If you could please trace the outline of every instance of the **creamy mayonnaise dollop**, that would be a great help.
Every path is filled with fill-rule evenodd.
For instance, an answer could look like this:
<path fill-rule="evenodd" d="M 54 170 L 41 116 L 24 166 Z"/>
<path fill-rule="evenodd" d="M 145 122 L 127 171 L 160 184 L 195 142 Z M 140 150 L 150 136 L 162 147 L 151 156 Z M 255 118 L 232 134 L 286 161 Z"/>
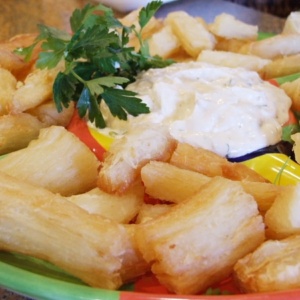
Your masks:
<path fill-rule="evenodd" d="M 185 63 L 177 63 L 162 69 L 151 69 L 140 74 L 135 82 L 129 85 L 127 89 L 137 92 L 140 98 L 149 106 L 151 113 L 135 117 L 129 116 L 129 121 L 123 121 L 106 114 L 107 127 L 106 131 L 112 131 L 121 135 L 129 132 L 132 126 L 136 127 L 140 124 L 159 124 L 167 127 L 171 135 L 178 141 L 205 148 L 225 157 L 238 157 L 281 141 L 282 126 L 288 119 L 288 113 L 291 103 L 290 98 L 280 89 L 261 79 L 256 72 L 250 71 L 240 68 L 236 69 L 211 65 L 200 62 L 189 62 Z"/>

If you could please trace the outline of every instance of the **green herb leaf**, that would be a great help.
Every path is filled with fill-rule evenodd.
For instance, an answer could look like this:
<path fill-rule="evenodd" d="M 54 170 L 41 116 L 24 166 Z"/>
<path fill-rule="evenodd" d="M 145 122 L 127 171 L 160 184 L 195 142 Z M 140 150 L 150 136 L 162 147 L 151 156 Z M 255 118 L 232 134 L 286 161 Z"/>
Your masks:
<path fill-rule="evenodd" d="M 113 87 L 120 84 L 124 84 L 124 83 L 128 82 L 128 79 L 126 78 L 114 76 L 105 76 L 107 77 L 103 77 L 91 80 L 90 82 L 89 80 L 89 84 L 92 83 L 94 87 L 96 85 L 109 87 Z M 101 93 L 99 92 L 98 94 L 101 94 L 102 92 Z M 90 91 L 92 88 L 91 86 Z"/>
<path fill-rule="evenodd" d="M 37 44 L 37 42 L 35 42 L 35 43 L 27 47 L 19 48 L 15 49 L 14 51 L 17 55 L 24 56 L 24 60 L 28 62 L 30 59 L 32 55 L 33 51 Z"/>
<path fill-rule="evenodd" d="M 75 9 L 70 19 L 70 23 L 72 31 L 75 32 L 80 29 L 80 28 L 84 23 L 87 27 L 91 27 L 93 26 L 95 22 L 93 16 L 94 12 L 100 9 L 101 9 L 102 5 L 96 6 L 92 6 L 91 4 L 87 4 L 82 10 L 78 9 Z"/>
<path fill-rule="evenodd" d="M 34 44 L 24 49 L 19 49 L 19 53 L 28 58 L 37 44 L 41 42 L 42 51 L 36 65 L 41 68 L 54 68 L 62 59 L 65 64 L 65 70 L 59 73 L 53 85 L 54 100 L 58 111 L 69 106 L 70 102 L 75 101 L 80 117 L 86 117 L 98 127 L 102 128 L 106 126 L 104 118 L 100 109 L 102 100 L 106 103 L 112 115 L 126 121 L 128 114 L 135 116 L 145 113 L 149 113 L 149 108 L 138 97 L 135 93 L 125 90 L 126 86 L 135 80 L 137 74 L 141 71 L 151 68 L 161 68 L 173 64 L 172 60 L 164 60 L 158 56 L 152 57 L 149 53 L 148 42 L 143 40 L 141 32 L 162 4 L 162 1 L 153 1 L 139 12 L 139 24 L 141 28 L 138 32 L 134 26 L 123 26 L 118 19 L 114 17 L 112 10 L 101 4 L 95 6 L 88 4 L 82 10 L 76 9 L 70 19 L 71 26 L 73 33 L 72 35 L 60 30 L 42 25 L 38 27 L 40 32 Z M 132 33 L 136 35 L 140 42 L 140 50 L 136 53 L 133 48 L 126 46 Z"/>
<path fill-rule="evenodd" d="M 226 290 L 222 290 L 219 288 L 208 288 L 205 293 L 205 295 L 228 295 L 232 294 L 230 292 Z"/>
<path fill-rule="evenodd" d="M 155 14 L 162 4 L 162 1 L 153 1 L 149 3 L 148 3 L 146 7 L 144 7 L 140 10 L 139 17 L 139 25 L 142 27 L 140 28 L 144 28 L 150 20 Z"/>
<path fill-rule="evenodd" d="M 139 98 L 135 97 L 137 94 L 131 91 L 119 89 L 115 89 L 107 88 L 102 95 L 102 97 L 109 108 L 113 116 L 117 116 L 123 120 L 127 120 L 127 112 L 131 115 L 136 116 L 143 113 L 149 113 L 150 111 L 146 104 L 142 103 L 142 102 Z"/>
<path fill-rule="evenodd" d="M 293 139 L 292 141 L 291 136 L 292 135 L 300 131 L 300 127 L 299 124 L 290 124 L 288 125 L 283 127 L 282 130 L 282 139 L 283 141 L 287 141 L 291 143 L 293 143 Z"/>
<path fill-rule="evenodd" d="M 68 107 L 70 102 L 70 98 L 71 100 L 75 94 L 76 88 L 76 79 L 64 73 L 60 72 L 57 76 L 54 83 L 53 88 L 53 94 L 55 103 L 58 111 L 61 112 L 63 108 L 64 107 Z"/>

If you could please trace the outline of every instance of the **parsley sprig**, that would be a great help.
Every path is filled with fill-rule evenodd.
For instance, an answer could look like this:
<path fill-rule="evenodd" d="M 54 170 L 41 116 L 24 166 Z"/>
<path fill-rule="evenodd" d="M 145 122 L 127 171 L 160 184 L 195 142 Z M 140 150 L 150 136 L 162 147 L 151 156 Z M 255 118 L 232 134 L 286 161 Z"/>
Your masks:
<path fill-rule="evenodd" d="M 26 48 L 17 49 L 18 53 L 29 59 L 35 46 L 40 42 L 42 50 L 37 61 L 37 68 L 53 68 L 63 60 L 65 65 L 64 71 L 58 73 L 53 86 L 53 95 L 58 112 L 62 111 L 64 107 L 68 107 L 71 101 L 75 102 L 81 119 L 85 116 L 99 128 L 104 128 L 106 124 L 99 105 L 104 101 L 113 116 L 126 121 L 128 114 L 135 116 L 145 113 L 149 113 L 149 108 L 138 98 L 136 93 L 124 89 L 128 84 L 134 81 L 138 73 L 149 68 L 161 68 L 171 64 L 172 60 L 164 60 L 157 56 L 150 56 L 148 44 L 142 37 L 142 31 L 161 5 L 162 1 L 153 1 L 139 11 L 139 29 L 134 26 L 124 26 L 114 15 L 111 9 L 101 4 L 95 5 L 87 4 L 82 10 L 76 9 L 69 20 L 73 34 L 43 25 L 38 25 L 39 33 L 33 45 Z M 128 46 L 129 39 L 131 34 L 135 34 L 140 44 L 140 51 L 135 51 L 133 47 Z"/>

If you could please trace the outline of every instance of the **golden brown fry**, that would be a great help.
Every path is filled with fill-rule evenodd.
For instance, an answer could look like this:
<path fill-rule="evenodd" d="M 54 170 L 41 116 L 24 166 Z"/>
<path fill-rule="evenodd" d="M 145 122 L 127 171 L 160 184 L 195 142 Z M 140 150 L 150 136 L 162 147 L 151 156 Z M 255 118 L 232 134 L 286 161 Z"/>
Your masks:
<path fill-rule="evenodd" d="M 4 115 L 9 113 L 11 108 L 13 96 L 15 92 L 17 84 L 17 79 L 13 76 L 11 72 L 3 68 L 0 68 L 0 116 Z"/>
<path fill-rule="evenodd" d="M 155 33 L 150 37 L 148 41 L 149 43 L 149 48 L 151 55 L 158 55 L 164 58 L 168 58 L 173 56 L 180 51 L 181 47 L 180 41 L 177 37 L 173 32 L 171 26 L 167 25 L 162 28 L 162 29 Z"/>
<path fill-rule="evenodd" d="M 193 147 L 193 146 L 183 143 L 178 143 L 178 144 L 170 159 L 170 163 L 176 166 L 201 173 L 208 176 L 222 176 L 222 165 L 227 164 L 227 160 L 224 158 L 208 150 Z"/>
<path fill-rule="evenodd" d="M 153 17 L 152 17 L 143 29 L 142 32 L 142 37 L 143 39 L 147 39 L 151 36 L 156 32 L 162 28 L 162 21 Z M 140 9 L 136 9 L 122 17 L 123 18 L 119 18 L 119 21 L 125 26 L 130 26 L 134 25 L 137 31 L 141 30 L 140 29 L 140 25 L 138 19 L 140 11 Z M 128 45 L 129 46 L 134 47 L 136 51 L 138 51 L 140 47 L 140 43 L 138 39 L 134 33 L 131 33 L 129 37 L 130 39 Z"/>
<path fill-rule="evenodd" d="M 210 30 L 214 35 L 228 39 L 248 40 L 248 41 L 252 40 L 256 40 L 258 35 L 258 26 L 252 25 L 241 21 L 236 18 L 232 15 L 225 13 L 221 13 L 215 17 L 214 22 L 208 26 Z"/>
<path fill-rule="evenodd" d="M 25 254 L 49 261 L 92 286 L 108 289 L 118 289 L 126 281 L 131 280 L 145 272 L 148 267 L 137 251 L 132 235 L 133 233 L 122 225 L 97 215 L 90 214 L 59 195 L 54 194 L 45 189 L 28 184 L 0 172 L 0 187 L 1 191 L 0 208 L 0 249 Z"/>
<path fill-rule="evenodd" d="M 172 55 L 170 58 L 177 62 L 185 62 L 194 61 L 194 57 L 193 59 L 183 48 L 180 48 L 179 51 Z"/>
<path fill-rule="evenodd" d="M 17 113 L 22 112 L 35 107 L 53 98 L 53 85 L 55 78 L 60 70 L 63 68 L 62 64 L 59 64 L 57 67 L 49 70 L 47 69 L 37 69 L 30 73 L 26 78 L 23 84 L 18 87 L 14 94 L 11 109 L 13 113 Z"/>
<path fill-rule="evenodd" d="M 241 181 L 241 183 L 245 191 L 246 192 L 252 195 L 255 199 L 257 203 L 260 212 L 263 214 L 271 207 L 274 202 L 276 198 L 280 193 L 284 193 L 286 187 L 277 185 L 271 183 L 263 182 L 245 181 Z"/>
<path fill-rule="evenodd" d="M 63 127 L 59 126 L 52 126 L 50 127 L 41 129 L 38 139 L 32 141 L 28 147 L 9 154 L 4 158 L 0 160 L 0 171 L 19 179 L 38 186 L 44 187 L 55 193 L 59 193 L 66 196 L 85 192 L 97 186 L 96 185 L 99 163 L 92 151 L 74 135 Z"/>
<path fill-rule="evenodd" d="M 0 46 L 0 67 L 6 69 L 11 72 L 16 76 L 20 73 L 22 73 L 28 71 L 28 67 L 27 63 L 24 62 L 24 60 L 9 50 L 4 48 L 1 48 L 1 44 Z"/>
<path fill-rule="evenodd" d="M 291 107 L 293 111 L 299 112 L 300 110 L 300 78 L 290 82 L 286 82 L 284 83 L 280 86 L 291 99 L 292 101 L 292 105 Z"/>
<path fill-rule="evenodd" d="M 300 34 L 300 12 L 298 11 L 294 11 L 290 13 L 286 19 L 284 25 L 282 32 L 283 34 L 298 33 Z"/>
<path fill-rule="evenodd" d="M 189 15 L 183 11 L 178 11 L 176 12 L 169 13 L 166 19 L 166 24 L 170 25 L 174 34 L 175 34 L 181 43 L 183 48 L 189 55 L 193 57 L 197 57 L 202 50 L 207 49 L 213 49 L 216 41 L 214 37 L 203 24 L 196 19 Z"/>
<path fill-rule="evenodd" d="M 241 47 L 240 53 L 256 55 L 263 58 L 272 59 L 285 56 L 292 55 L 300 53 L 300 34 L 280 34 L 269 38 L 248 43 Z"/>
<path fill-rule="evenodd" d="M 152 161 L 147 164 L 141 169 L 141 177 L 143 182 L 145 186 L 145 192 L 153 198 L 167 201 L 177 203 L 181 202 L 196 193 L 200 190 L 202 186 L 211 180 L 211 178 L 207 176 L 200 173 L 184 169 L 182 169 L 168 163 L 155 161 Z"/>
<path fill-rule="evenodd" d="M 144 199 L 144 190 L 140 183 L 132 187 L 132 188 L 122 195 L 117 195 L 109 194 L 104 192 L 98 188 L 95 188 L 87 193 L 76 195 L 71 196 L 67 198 L 70 202 L 74 203 L 87 211 L 92 214 L 97 214 L 115 221 L 119 223 L 128 223 L 133 220 L 137 215 L 143 203 Z"/>
<path fill-rule="evenodd" d="M 20 34 L 13 37 L 9 40 L 5 42 L 0 43 L 0 67 L 11 71 L 13 75 L 17 77 L 18 80 L 23 80 L 26 76 L 30 70 L 37 57 L 40 50 L 40 47 L 37 46 L 34 50 L 30 60 L 26 63 L 24 59 L 13 52 L 18 48 L 27 47 L 33 43 L 36 36 L 35 34 Z"/>
<path fill-rule="evenodd" d="M 74 103 L 71 103 L 68 108 L 63 108 L 62 112 L 58 112 L 57 108 L 53 100 L 51 98 L 51 100 L 38 106 L 31 109 L 27 110 L 27 112 L 36 117 L 46 126 L 56 125 L 61 126 L 67 127 L 69 124 L 72 117 L 74 113 Z"/>
<path fill-rule="evenodd" d="M 203 174 L 211 177 L 216 176 L 223 176 L 230 179 L 235 180 L 242 180 L 260 182 L 267 182 L 267 180 L 253 170 L 246 166 L 242 164 L 238 163 L 232 163 L 228 161 L 224 158 L 216 154 L 211 151 L 204 149 L 196 148 L 187 144 L 179 143 L 174 151 L 170 160 L 170 163 L 182 168 L 183 168 L 199 172 Z"/>
<path fill-rule="evenodd" d="M 270 60 L 261 58 L 253 55 L 248 55 L 237 53 L 225 51 L 208 50 L 204 50 L 198 55 L 197 61 L 200 61 L 209 63 L 220 66 L 224 66 L 234 68 L 240 67 L 244 68 L 258 72 L 262 70 L 265 66 L 271 62 Z"/>
<path fill-rule="evenodd" d="M 214 49 L 217 50 L 221 51 L 225 51 L 237 53 L 239 52 L 241 47 L 250 41 L 241 40 L 237 39 L 229 39 L 218 37 L 216 39 L 217 41 Z"/>
<path fill-rule="evenodd" d="M 37 35 L 38 34 L 30 33 L 26 33 L 22 34 L 18 34 L 14 36 L 7 41 L 0 43 L 0 48 L 4 48 L 9 50 L 13 52 L 14 51 L 18 48 L 27 47 L 33 44 Z"/>
<path fill-rule="evenodd" d="M 275 59 L 266 64 L 260 73 L 262 78 L 266 80 L 269 79 L 286 76 L 286 75 L 290 75 L 295 73 L 300 72 L 300 53 L 294 55 L 286 56 Z"/>
<path fill-rule="evenodd" d="M 40 129 L 44 127 L 44 124 L 39 121 L 36 117 L 26 113 L 22 113 L 13 115 L 12 114 L 0 116 L 0 133 L 1 131 L 0 140 L 0 155 L 6 154 L 26 147 L 28 146 L 29 142 L 38 137 Z"/>
<path fill-rule="evenodd" d="M 137 224 L 144 223 L 153 219 L 155 219 L 161 215 L 165 213 L 169 212 L 169 211 L 173 205 L 171 204 L 148 204 L 144 203 L 141 208 L 136 219 L 135 223 Z"/>
<path fill-rule="evenodd" d="M 152 264 L 151 269 L 161 283 L 171 291 L 180 294 L 196 294 L 228 277 L 237 260 L 252 251 L 264 241 L 264 226 L 261 217 L 258 213 L 257 206 L 251 195 L 245 193 L 239 182 L 230 181 L 221 177 L 215 177 L 207 184 L 205 189 L 186 200 L 174 206 L 167 212 L 157 218 L 139 225 L 136 235 L 138 246 L 146 261 Z"/>
<path fill-rule="evenodd" d="M 291 235 L 300 234 L 300 217 L 299 213 L 300 203 L 300 183 L 295 186 L 289 186 L 285 188 L 284 192 L 280 193 L 277 197 L 272 205 L 265 215 L 265 223 L 269 231 L 269 237 L 279 239 L 287 237 Z"/>
<path fill-rule="evenodd" d="M 138 248 L 135 235 L 136 235 L 136 231 L 139 225 L 137 224 L 125 224 L 124 227 L 127 233 L 126 239 L 127 237 L 129 241 L 126 246 L 123 256 L 122 269 L 121 267 L 120 273 L 122 280 L 125 283 L 131 282 L 136 279 L 143 275 L 150 272 L 150 264 L 145 261 L 141 253 Z"/>
<path fill-rule="evenodd" d="M 265 242 L 252 253 L 239 260 L 234 267 L 234 278 L 240 290 L 246 293 L 262 293 L 296 289 L 300 288 L 300 240 L 300 236 L 292 236 L 283 240 L 269 240 Z"/>
<path fill-rule="evenodd" d="M 131 129 L 133 130 L 126 136 L 114 142 L 106 156 L 100 170 L 97 183 L 100 188 L 109 193 L 122 193 L 132 185 L 139 176 L 141 167 L 151 160 L 161 160 L 163 161 L 169 159 L 172 152 L 175 146 L 175 142 L 171 137 L 167 129 L 158 126 L 148 127 L 140 127 L 142 126 Z"/>
<path fill-rule="evenodd" d="M 141 177 L 145 186 L 145 192 L 153 198 L 172 202 L 179 203 L 200 191 L 212 178 L 197 172 L 179 168 L 168 163 L 151 161 L 151 162 L 145 165 L 141 170 Z M 256 201 L 260 212 L 263 213 L 269 209 L 278 195 L 285 190 L 283 187 L 269 183 L 264 182 L 244 181 L 240 181 L 241 184 L 246 192 L 252 195 Z"/>

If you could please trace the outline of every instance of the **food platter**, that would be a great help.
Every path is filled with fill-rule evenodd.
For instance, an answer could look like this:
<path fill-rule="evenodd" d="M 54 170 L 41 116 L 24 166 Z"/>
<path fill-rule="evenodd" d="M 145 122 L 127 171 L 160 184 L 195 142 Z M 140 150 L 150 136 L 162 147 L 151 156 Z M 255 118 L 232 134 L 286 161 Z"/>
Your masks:
<path fill-rule="evenodd" d="M 116 291 L 97 288 L 92 288 L 79 279 L 74 277 L 51 263 L 32 257 L 23 255 L 18 253 L 0 251 L 0 286 L 6 289 L 14 291 L 19 294 L 36 299 L 46 299 L 51 300 L 62 299 L 84 299 L 88 300 L 99 299 L 106 299 L 110 300 L 121 299 L 143 299 L 147 300 L 170 299 L 212 299 L 228 299 L 228 293 L 231 299 L 284 299 L 288 298 L 293 299 L 298 299 L 300 295 L 300 290 L 293 290 L 277 292 L 254 294 L 241 294 L 236 288 L 231 277 L 209 288 L 205 294 L 201 295 L 176 295 L 169 293 L 167 289 L 159 284 L 158 280 L 151 274 L 144 275 L 130 284 L 126 284 Z M 299 182 L 300 178 L 300 166 L 287 156 L 281 153 L 266 153 L 242 162 L 273 183 L 281 185 L 293 185 Z M 112 140 L 103 136 L 98 134 L 93 128 L 88 127 L 86 122 L 82 123 L 75 123 L 75 125 L 84 125 L 84 131 L 80 134 L 84 141 L 87 136 L 89 141 L 93 143 L 92 149 L 96 145 L 100 145 L 100 153 L 95 153 L 100 160 L 102 155 L 109 146 Z M 68 129 L 78 135 L 79 130 L 75 131 L 69 125 Z M 285 80 L 281 78 L 277 84 Z M 15 214 L 12 219 L 15 224 Z M 120 248 L 124 249 L 124 243 Z M 75 244 L 78 245 L 78 239 Z M 46 246 L 49 247 L 48 241 Z"/>
<path fill-rule="evenodd" d="M 123 286 L 120 290 L 116 291 L 107 290 L 96 288 L 92 288 L 86 285 L 78 279 L 66 273 L 55 266 L 44 261 L 14 253 L 0 252 L 0 286 L 25 296 L 40 300 L 69 300 L 83 299 L 87 300 L 102 299 L 110 300 L 141 299 L 149 300 L 168 299 L 228 299 L 228 295 L 176 295 L 168 293 L 166 289 L 159 284 L 152 276 L 146 276 L 134 283 Z M 283 153 L 267 153 L 242 162 L 266 178 L 271 182 L 276 182 L 280 185 L 284 185 L 295 184 L 300 181 L 300 166 Z M 300 290 L 296 290 L 259 294 L 240 294 L 235 288 L 230 278 L 213 288 L 220 293 L 231 293 L 230 298 L 240 300 L 246 299 L 250 300 L 261 299 L 271 300 L 296 299 L 300 298 Z M 104 148 L 108 148 L 112 140 L 100 134 L 92 128 L 88 128 L 85 122 L 85 135 L 89 135 L 94 138 L 96 142 Z M 81 122 L 78 126 L 82 126 Z"/>

